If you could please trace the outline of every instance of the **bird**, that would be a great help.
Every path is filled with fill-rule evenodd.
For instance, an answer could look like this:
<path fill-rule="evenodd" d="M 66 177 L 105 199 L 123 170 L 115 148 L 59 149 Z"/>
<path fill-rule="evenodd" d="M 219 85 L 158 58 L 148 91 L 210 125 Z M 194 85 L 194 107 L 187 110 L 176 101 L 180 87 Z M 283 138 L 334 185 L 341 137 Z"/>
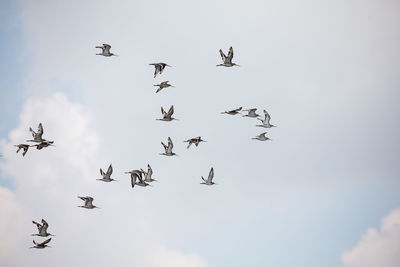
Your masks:
<path fill-rule="evenodd" d="M 43 218 L 41 221 L 43 223 L 41 224 L 37 222 L 33 221 L 31 222 L 36 225 L 38 229 L 39 234 L 32 234 L 32 236 L 42 236 L 40 237 L 55 236 L 47 232 L 48 224 Z"/>
<path fill-rule="evenodd" d="M 242 107 L 239 107 L 239 108 L 228 111 L 221 112 L 221 114 L 224 114 L 235 115 L 239 113 L 240 113 L 240 112 L 242 109 Z"/>
<path fill-rule="evenodd" d="M 161 108 L 161 112 L 163 116 L 163 118 L 161 119 L 156 119 L 162 121 L 166 121 L 179 120 L 177 119 L 172 117 L 172 116 L 174 112 L 174 106 L 172 105 L 168 111 L 169 112 L 165 112 L 165 111 L 162 106 Z"/>
<path fill-rule="evenodd" d="M 144 171 L 142 170 L 133 170 L 129 172 L 125 172 L 125 173 L 129 173 L 131 176 L 131 186 L 133 189 L 135 185 L 136 185 L 140 186 L 145 187 L 150 185 L 144 181 L 142 176 L 143 176 Z"/>
<path fill-rule="evenodd" d="M 268 132 L 263 132 L 265 133 L 262 133 L 259 135 L 251 139 L 253 139 L 261 141 L 272 140 L 264 135 Z"/>
<path fill-rule="evenodd" d="M 33 248 L 42 249 L 46 247 L 50 247 L 50 248 L 52 247 L 47 245 L 51 240 L 51 238 L 50 238 L 46 240 L 41 243 L 37 243 L 34 239 L 33 242 L 35 246 L 29 248 Z"/>
<path fill-rule="evenodd" d="M 38 127 L 38 131 L 36 132 L 30 127 L 29 129 L 32 134 L 33 138 L 33 140 L 26 140 L 29 142 L 35 142 L 40 143 L 47 140 L 43 139 L 42 138 L 43 132 L 43 128 L 42 123 L 39 123 Z"/>
<path fill-rule="evenodd" d="M 157 180 L 152 178 L 153 171 L 150 165 L 148 164 L 147 163 L 147 167 L 148 169 L 146 173 L 145 171 L 141 169 L 141 170 L 144 175 L 144 181 L 148 183 L 155 181 L 157 181 Z"/>
<path fill-rule="evenodd" d="M 261 115 L 257 114 L 256 113 L 257 108 L 251 108 L 253 109 L 242 110 L 244 111 L 248 111 L 248 114 L 244 115 L 243 116 L 243 117 L 247 117 L 256 118 L 260 116 Z"/>
<path fill-rule="evenodd" d="M 168 137 L 168 145 L 165 145 L 162 141 L 161 143 L 163 146 L 165 150 L 165 153 L 160 153 L 160 155 L 171 156 L 178 155 L 172 152 L 173 147 L 173 143 L 170 137 Z"/>
<path fill-rule="evenodd" d="M 262 122 L 262 124 L 260 125 L 255 125 L 258 127 L 262 127 L 266 128 L 277 127 L 274 125 L 270 124 L 270 120 L 271 118 L 269 114 L 265 109 L 264 111 L 265 117 L 264 119 L 256 118 Z"/>
<path fill-rule="evenodd" d="M 202 175 L 201 177 L 204 182 L 203 182 L 200 184 L 211 185 L 216 184 L 212 181 L 214 176 L 214 171 L 213 166 L 210 170 L 209 175 L 207 179 L 207 181 Z"/>
<path fill-rule="evenodd" d="M 22 148 L 23 150 L 23 151 L 22 155 L 25 156 L 30 146 L 31 145 L 24 144 L 21 144 L 17 145 L 13 145 L 19 148 L 17 149 L 16 153 L 18 153 Z"/>
<path fill-rule="evenodd" d="M 89 209 L 100 208 L 92 204 L 93 200 L 94 200 L 93 198 L 88 196 L 84 197 L 79 196 L 77 197 L 84 201 L 85 201 L 85 202 L 84 206 L 79 206 L 77 207 L 87 208 L 85 209 Z"/>
<path fill-rule="evenodd" d="M 198 146 L 200 142 L 208 142 L 205 140 L 201 139 L 200 135 L 199 137 L 192 138 L 185 141 L 183 142 L 188 142 L 187 150 L 188 149 L 190 149 L 188 148 L 192 145 L 190 144 L 195 144 L 196 148 Z"/>
<path fill-rule="evenodd" d="M 159 74 L 161 75 L 166 66 L 171 67 L 171 66 L 165 63 L 159 62 L 161 63 L 152 63 L 148 65 L 153 65 L 155 68 L 154 74 L 154 78 Z"/>
<path fill-rule="evenodd" d="M 157 87 L 156 93 L 157 93 L 163 89 L 166 88 L 170 87 L 174 87 L 173 85 L 169 84 L 169 81 L 163 81 L 165 82 L 161 82 L 160 84 L 153 85 L 156 86 L 160 87 L 158 89 Z"/>
<path fill-rule="evenodd" d="M 223 66 L 228 67 L 237 66 L 241 66 L 234 63 L 232 63 L 232 59 L 234 54 L 233 55 L 233 50 L 232 45 L 229 49 L 228 56 L 225 55 L 221 49 L 219 50 L 223 63 L 224 64 L 219 64 L 215 66 Z"/>
<path fill-rule="evenodd" d="M 102 49 L 102 53 L 95 54 L 97 55 L 101 55 L 107 57 L 116 56 L 118 56 L 110 52 L 111 45 L 105 44 L 101 45 L 103 46 L 96 46 L 96 48 L 98 48 Z"/>
<path fill-rule="evenodd" d="M 55 146 L 53 145 L 54 141 L 47 141 L 43 140 L 41 143 L 34 145 L 31 146 L 35 146 L 37 150 L 40 150 L 46 147 L 51 146 Z"/>
<path fill-rule="evenodd" d="M 110 177 L 113 171 L 112 164 L 110 164 L 106 173 L 104 173 L 104 172 L 100 167 L 100 173 L 102 177 L 101 179 L 95 179 L 97 180 L 105 182 L 118 181 Z"/>

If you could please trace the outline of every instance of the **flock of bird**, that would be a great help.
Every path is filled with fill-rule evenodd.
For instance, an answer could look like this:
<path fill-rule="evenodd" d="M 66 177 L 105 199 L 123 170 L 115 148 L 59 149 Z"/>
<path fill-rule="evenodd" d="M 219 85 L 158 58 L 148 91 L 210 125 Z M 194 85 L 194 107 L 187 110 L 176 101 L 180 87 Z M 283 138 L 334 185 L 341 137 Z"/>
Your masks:
<path fill-rule="evenodd" d="M 146 171 L 141 168 L 126 172 L 125 173 L 130 175 L 132 189 L 136 186 L 145 187 L 152 185 L 149 184 L 157 180 L 152 177 L 153 171 L 148 163 Z M 261 122 L 257 127 L 269 128 L 276 127 L 269 122 L 271 118 L 268 112 L 264 109 L 264 120 L 260 115 L 256 113 L 257 109 L 253 108 L 244 110 L 240 107 L 232 110 L 221 112 L 223 114 L 233 115 L 242 114 L 243 117 L 256 118 Z M 29 129 L 33 136 L 33 140 L 27 140 L 27 142 L 33 142 L 37 144 L 33 145 L 23 144 L 15 145 L 18 147 L 17 154 L 22 148 L 23 152 L 22 154 L 24 157 L 29 148 L 34 146 L 39 150 L 45 147 L 52 146 L 54 142 L 46 140 L 42 138 L 43 132 L 43 127 L 40 122 L 37 133 L 31 129 Z M 231 46 L 226 56 L 221 49 L 219 50 L 223 63 L 215 66 L 233 67 L 238 65 L 232 62 L 233 56 L 233 49 Z M 54 236 L 47 231 L 49 224 L 42 218 L 42 224 L 32 221 L 37 227 L 39 233 L 32 235 L 43 237 Z M 105 173 L 100 167 L 100 172 L 101 178 L 95 180 L 108 183 L 116 180 L 111 177 L 114 170 L 111 163 Z M 173 117 L 174 111 L 174 107 L 172 104 L 167 113 L 162 106 L 161 111 L 162 117 L 156 120 L 169 122 L 177 119 Z M 159 155 L 167 156 L 178 156 L 173 151 L 174 144 L 169 136 L 167 144 L 161 143 L 165 151 Z M 84 205 L 77 207 L 88 209 L 101 208 L 93 204 L 94 198 L 90 196 L 78 196 L 78 198 L 84 201 Z M 165 63 L 151 63 L 150 65 L 154 66 L 154 79 L 158 75 L 162 74 L 165 68 L 171 66 Z M 202 184 L 210 186 L 215 184 L 213 180 L 214 176 L 214 169 L 212 166 L 206 179 L 201 175 Z M 95 47 L 99 48 L 103 51 L 97 54 L 105 57 L 118 56 L 110 52 L 111 46 L 107 44 Z M 187 145 L 188 150 L 193 143 L 196 147 L 202 142 L 208 142 L 199 136 L 184 141 Z M 40 243 L 33 240 L 34 246 L 30 248 L 42 249 L 47 247 L 52 238 L 49 238 Z M 158 87 L 156 93 L 160 92 L 163 88 L 173 87 L 167 80 L 159 84 L 153 85 Z M 266 131 L 251 139 L 262 141 L 272 140 L 266 136 Z"/>

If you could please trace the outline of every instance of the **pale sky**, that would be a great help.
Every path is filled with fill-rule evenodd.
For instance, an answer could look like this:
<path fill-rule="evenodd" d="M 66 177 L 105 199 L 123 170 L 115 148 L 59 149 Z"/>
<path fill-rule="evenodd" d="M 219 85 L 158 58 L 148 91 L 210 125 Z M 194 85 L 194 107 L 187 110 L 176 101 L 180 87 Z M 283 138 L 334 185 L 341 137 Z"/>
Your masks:
<path fill-rule="evenodd" d="M 400 63 L 400 3 L 396 1 L 351 0 L 321 1 L 304 0 L 264 1 L 6 1 L 0 1 L 0 155 L 0 266 L 137 266 L 212 267 L 216 266 L 331 267 L 398 267 L 400 252 L 399 135 Z M 219 112 L 238 107 L 268 109 L 276 128 L 266 130 L 272 141 L 261 142 L 250 139 L 262 132 L 255 119 L 224 115 Z M 31 148 L 25 157 L 15 153 L 14 145 L 30 139 L 29 127 L 36 128 L 40 121 L 44 127 L 44 138 L 54 140 L 56 146 L 37 151 Z M 30 221 L 43 218 L 50 222 L 49 232 L 55 234 L 48 249 L 29 250 L 36 228 Z M 150 163 L 157 181 L 151 188 L 131 188 L 127 171 L 146 167 Z M 214 66 L 221 63 L 218 49 L 227 51 L 231 45 L 235 49 L 234 61 L 242 67 L 224 68 Z M 100 183 L 99 168 L 106 169 L 112 162 L 117 183 Z M 99 210 L 80 210 L 78 195 L 92 195 Z M 160 107 L 168 108 L 174 104 L 177 121 L 160 123 Z M 174 151 L 179 157 L 162 157 L 161 141 L 166 142 L 169 135 L 174 142 Z M 111 51 L 120 56 L 108 58 L 95 55 L 103 42 L 112 45 Z M 153 78 L 152 62 L 166 62 L 171 65 L 161 76 Z M 211 166 L 215 171 L 215 186 L 201 186 L 201 176 L 207 176 Z M 201 135 L 207 142 L 187 150 L 184 140 Z M 156 95 L 154 85 L 167 80 L 177 87 L 164 89 Z"/>

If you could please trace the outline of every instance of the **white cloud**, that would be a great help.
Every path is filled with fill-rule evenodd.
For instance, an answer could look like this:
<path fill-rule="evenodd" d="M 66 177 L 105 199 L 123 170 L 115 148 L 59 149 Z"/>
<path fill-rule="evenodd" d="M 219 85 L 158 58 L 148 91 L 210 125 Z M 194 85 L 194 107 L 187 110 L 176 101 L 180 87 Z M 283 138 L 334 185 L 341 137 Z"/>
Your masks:
<path fill-rule="evenodd" d="M 99 167 L 107 168 L 109 158 L 101 153 L 100 138 L 91 127 L 90 116 L 81 105 L 70 102 L 63 93 L 54 93 L 47 97 L 29 98 L 24 105 L 20 117 L 20 125 L 9 134 L 10 143 L 2 140 L 0 148 L 5 159 L 0 166 L 1 171 L 14 179 L 16 186 L 15 193 L 0 188 L 0 233 L 2 240 L 0 247 L 0 266 L 43 266 L 46 262 L 64 259 L 56 266 L 87 266 L 91 265 L 108 266 L 112 263 L 116 263 L 120 266 L 129 266 L 132 262 L 146 266 L 160 266 L 160 262 L 166 262 L 167 266 L 207 266 L 202 258 L 196 254 L 187 254 L 174 250 L 170 250 L 164 245 L 164 241 L 150 231 L 155 225 L 149 222 L 145 212 L 136 207 L 144 200 L 135 200 L 129 185 L 129 179 L 121 176 L 122 171 L 116 168 L 114 174 L 120 182 L 105 184 L 95 180 L 99 175 Z M 36 127 L 40 121 L 44 125 L 44 139 L 55 140 L 55 146 L 38 151 L 34 148 L 30 149 L 24 158 L 21 154 L 15 154 L 15 145 L 30 138 L 29 126 Z M 33 244 L 31 235 L 36 229 L 30 220 L 39 220 L 44 217 L 50 224 L 49 232 L 56 235 L 52 240 L 52 248 L 46 251 L 46 258 L 41 251 L 27 249 Z M 93 195 L 96 204 L 103 208 L 100 210 L 87 210 L 76 208 L 81 202 L 76 195 Z M 77 257 L 65 257 L 65 251 L 72 253 Z M 79 265 L 74 261 L 79 257 Z M 132 207 L 138 212 L 131 212 Z M 90 253 L 97 253 L 94 258 Z M 40 236 L 33 239 L 41 240 Z M 158 221 L 162 219 L 152 219 Z"/>
<path fill-rule="evenodd" d="M 356 246 L 342 255 L 342 261 L 345 267 L 398 267 L 400 262 L 400 208 L 392 212 L 387 216 L 382 219 L 381 228 L 379 229 L 372 228 L 368 229 Z"/>

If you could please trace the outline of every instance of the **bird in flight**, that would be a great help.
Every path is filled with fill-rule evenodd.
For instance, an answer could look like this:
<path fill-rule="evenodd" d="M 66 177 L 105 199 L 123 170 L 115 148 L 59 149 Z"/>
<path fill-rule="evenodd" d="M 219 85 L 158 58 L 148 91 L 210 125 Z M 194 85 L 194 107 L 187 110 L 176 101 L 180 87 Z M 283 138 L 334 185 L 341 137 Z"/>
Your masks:
<path fill-rule="evenodd" d="M 237 66 L 241 66 L 234 63 L 232 63 L 232 59 L 234 55 L 232 46 L 229 49 L 228 56 L 225 55 L 221 49 L 219 50 L 223 63 L 224 64 L 219 64 L 215 66 L 223 66 L 228 67 Z"/>
<path fill-rule="evenodd" d="M 43 218 L 41 221 L 42 224 L 38 223 L 39 222 L 32 221 L 32 223 L 36 225 L 38 229 L 38 234 L 31 234 L 34 236 L 42 236 L 40 237 L 55 236 L 47 232 L 48 224 Z"/>
<path fill-rule="evenodd" d="M 16 153 L 20 153 L 19 152 L 22 148 L 23 152 L 22 155 L 25 156 L 30 146 L 31 145 L 24 144 L 20 144 L 18 145 L 14 145 L 19 148 L 17 149 Z"/>
<path fill-rule="evenodd" d="M 51 238 L 50 238 L 46 240 L 41 243 L 37 243 L 34 239 L 33 242 L 35 246 L 29 248 L 33 248 L 42 249 L 46 247 L 50 247 L 51 249 L 51 247 L 47 245 L 51 240 Z"/>
<path fill-rule="evenodd" d="M 161 63 L 152 63 L 148 65 L 153 65 L 155 68 L 154 74 L 154 78 L 159 74 L 161 75 L 166 66 L 171 67 L 171 66 L 165 63 L 159 62 Z"/>
<path fill-rule="evenodd" d="M 253 139 L 261 141 L 271 140 L 271 139 L 265 136 L 267 132 L 263 132 L 265 133 L 262 133 L 259 135 L 251 139 Z"/>
<path fill-rule="evenodd" d="M 266 128 L 277 127 L 274 125 L 270 124 L 270 120 L 271 118 L 269 114 L 265 109 L 264 111 L 265 117 L 264 119 L 256 118 L 262 122 L 262 124 L 260 125 L 255 125 L 258 127 L 262 127 Z"/>
<path fill-rule="evenodd" d="M 97 180 L 105 182 L 118 181 L 112 178 L 111 179 L 111 175 L 113 172 L 112 164 L 110 164 L 106 173 L 104 173 L 104 172 L 100 167 L 100 173 L 102 177 L 101 179 L 95 179 Z"/>
<path fill-rule="evenodd" d="M 193 144 L 195 144 L 196 148 L 198 146 L 200 142 L 206 142 L 208 141 L 204 140 L 199 136 L 199 137 L 192 138 L 185 141 L 183 141 L 188 143 L 187 149 L 189 149 L 189 147 Z"/>
<path fill-rule="evenodd" d="M 235 115 L 239 113 L 240 113 L 240 112 L 242 109 L 242 107 L 239 107 L 239 108 L 228 111 L 221 112 L 221 114 L 224 114 Z"/>
<path fill-rule="evenodd" d="M 164 148 L 165 152 L 164 153 L 160 153 L 160 155 L 171 156 L 178 155 L 172 152 L 173 147 L 173 143 L 170 137 L 168 137 L 168 145 L 165 145 L 162 141 L 161 143 Z"/>
<path fill-rule="evenodd" d="M 211 168 L 207 180 L 202 176 L 201 177 L 204 182 L 200 183 L 203 184 L 208 185 L 212 185 L 216 183 L 213 182 L 214 174 L 214 170 L 215 169 Z"/>
<path fill-rule="evenodd" d="M 88 196 L 84 197 L 79 196 L 77 197 L 84 201 L 85 201 L 85 202 L 84 206 L 77 206 L 79 207 L 89 209 L 100 208 L 92 204 L 93 200 L 94 200 L 93 198 Z"/>
<path fill-rule="evenodd" d="M 247 117 L 256 118 L 260 116 L 261 115 L 257 114 L 256 113 L 257 108 L 254 108 L 245 110 L 242 111 L 246 111 L 249 113 L 245 115 L 243 115 L 243 117 Z"/>
<path fill-rule="evenodd" d="M 163 118 L 159 119 L 156 120 L 164 121 L 168 121 L 177 120 L 177 119 L 172 117 L 172 116 L 174 112 L 174 106 L 172 105 L 168 111 L 169 112 L 165 112 L 165 111 L 162 106 L 161 108 L 161 112 L 163 116 Z"/>
<path fill-rule="evenodd" d="M 173 85 L 169 84 L 169 81 L 163 81 L 165 82 L 161 82 L 160 84 L 153 85 L 156 86 L 160 87 L 158 89 L 157 87 L 156 93 L 157 93 L 163 89 L 166 88 L 170 87 L 174 87 Z"/>
<path fill-rule="evenodd" d="M 101 45 L 103 46 L 96 46 L 96 48 L 98 48 L 102 49 L 102 52 L 95 55 L 99 55 L 107 57 L 116 56 L 118 56 L 110 52 L 111 45 L 105 44 Z"/>

